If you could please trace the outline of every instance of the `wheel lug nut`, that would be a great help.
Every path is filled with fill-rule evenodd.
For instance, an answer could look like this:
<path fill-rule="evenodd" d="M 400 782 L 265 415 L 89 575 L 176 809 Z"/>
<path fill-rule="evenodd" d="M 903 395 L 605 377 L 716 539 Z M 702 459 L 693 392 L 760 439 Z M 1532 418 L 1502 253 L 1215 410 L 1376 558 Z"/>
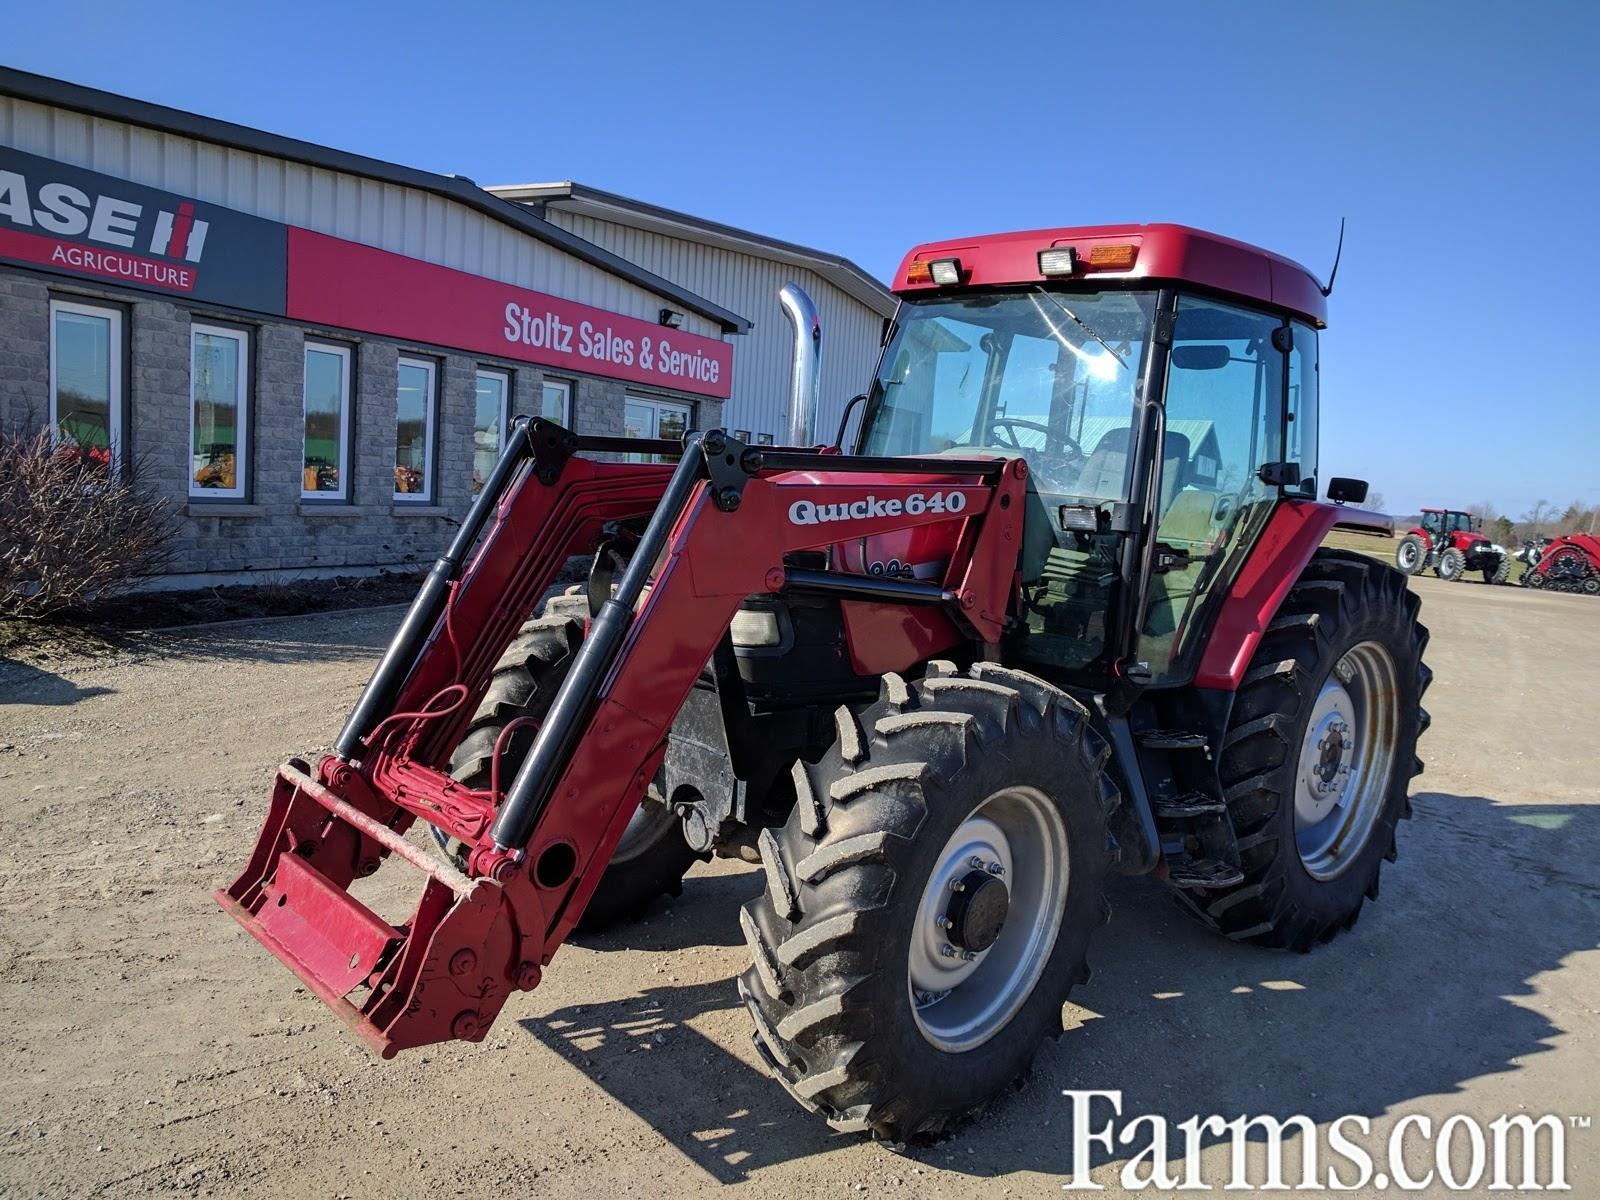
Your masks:
<path fill-rule="evenodd" d="M 970 857 L 968 865 L 973 868 L 980 870 L 984 869 L 984 861 L 979 857 L 975 855 Z"/>
<path fill-rule="evenodd" d="M 970 950 L 965 950 L 961 952 L 960 957 L 964 961 L 974 961 L 977 957 L 976 953 Z"/>
<path fill-rule="evenodd" d="M 949 886 L 951 891 L 959 893 L 965 891 L 965 886 L 962 880 L 958 879 L 952 879 Z"/>
<path fill-rule="evenodd" d="M 988 864 L 986 869 L 990 875 L 998 877 L 1004 875 L 1005 871 L 1003 866 L 1000 862 L 996 861 Z"/>
<path fill-rule="evenodd" d="M 939 928 L 947 930 L 953 927 L 953 921 L 946 915 L 941 915 L 936 918 L 936 923 Z"/>
<path fill-rule="evenodd" d="M 946 957 L 956 957 L 956 949 L 951 945 L 946 943 L 941 946 L 940 951 L 941 956 Z"/>

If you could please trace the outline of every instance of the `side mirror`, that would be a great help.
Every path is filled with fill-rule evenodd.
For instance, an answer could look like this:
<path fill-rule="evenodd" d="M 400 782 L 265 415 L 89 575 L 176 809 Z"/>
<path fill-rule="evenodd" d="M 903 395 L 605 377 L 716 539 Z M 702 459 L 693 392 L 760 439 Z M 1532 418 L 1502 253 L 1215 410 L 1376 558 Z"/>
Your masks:
<path fill-rule="evenodd" d="M 843 450 L 844 440 L 853 410 L 859 405 L 864 404 L 867 399 L 866 394 L 858 394 L 850 399 L 843 410 L 833 444 L 835 448 Z"/>
<path fill-rule="evenodd" d="M 1170 358 L 1172 366 L 1184 370 L 1206 371 L 1223 369 L 1231 359 L 1230 347 L 1224 345 L 1201 344 L 1197 345 L 1189 344 L 1175 347 L 1171 350 Z"/>
<path fill-rule="evenodd" d="M 1328 481 L 1327 498 L 1335 504 L 1356 503 L 1363 503 L 1368 496 L 1369 485 L 1367 481 L 1358 479 L 1339 477 L 1333 477 Z"/>

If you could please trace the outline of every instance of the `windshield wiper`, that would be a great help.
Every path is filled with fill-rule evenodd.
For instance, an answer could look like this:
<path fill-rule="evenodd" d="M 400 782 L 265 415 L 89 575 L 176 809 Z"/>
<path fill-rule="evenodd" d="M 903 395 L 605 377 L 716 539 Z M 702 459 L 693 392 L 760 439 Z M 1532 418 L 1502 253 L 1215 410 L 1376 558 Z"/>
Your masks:
<path fill-rule="evenodd" d="M 1108 341 L 1079 317 L 1052 293 L 1041 287 L 1035 287 L 1037 294 L 1044 296 L 1085 333 L 1092 338 L 1125 369 L 1129 366 L 1126 359 L 1113 348 Z"/>

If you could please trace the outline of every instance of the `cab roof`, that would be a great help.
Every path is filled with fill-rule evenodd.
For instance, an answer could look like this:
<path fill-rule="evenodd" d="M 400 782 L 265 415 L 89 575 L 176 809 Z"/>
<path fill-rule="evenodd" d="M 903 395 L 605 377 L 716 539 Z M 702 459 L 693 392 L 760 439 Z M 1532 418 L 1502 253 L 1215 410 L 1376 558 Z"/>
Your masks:
<path fill-rule="evenodd" d="M 971 287 L 992 287 L 1028 283 L 1149 280 L 1188 284 L 1289 311 L 1324 329 L 1327 305 L 1321 285 L 1307 268 L 1270 251 L 1213 233 L 1178 224 L 1160 224 L 1069 227 L 987 235 L 930 242 L 914 247 L 905 257 L 891 284 L 901 297 Z M 958 258 L 961 283 L 945 287 L 929 280 L 911 282 L 912 264 Z M 1038 258 L 1040 250 L 1071 247 L 1077 264 L 1071 274 L 1042 274 Z"/>

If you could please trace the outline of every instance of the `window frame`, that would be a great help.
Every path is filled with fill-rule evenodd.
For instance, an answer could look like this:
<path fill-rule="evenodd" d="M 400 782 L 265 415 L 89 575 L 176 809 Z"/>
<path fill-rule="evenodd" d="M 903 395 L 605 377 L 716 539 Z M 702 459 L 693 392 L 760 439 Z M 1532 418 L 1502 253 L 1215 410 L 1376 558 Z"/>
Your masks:
<path fill-rule="evenodd" d="M 250 460 L 251 331 L 245 327 L 224 325 L 202 320 L 191 320 L 188 455 L 188 495 L 191 500 L 215 502 L 247 500 L 251 481 Z M 232 339 L 239 344 L 239 366 L 236 401 L 235 456 L 236 485 L 233 489 L 202 488 L 195 484 L 194 449 L 196 412 L 195 383 L 195 358 L 196 334 Z"/>
<path fill-rule="evenodd" d="M 302 472 L 301 501 L 328 503 L 350 503 L 352 496 L 350 462 L 353 398 L 353 347 L 335 342 L 309 339 L 304 342 L 302 357 L 302 447 L 301 462 L 304 467 L 307 378 L 310 352 L 331 353 L 341 360 L 341 401 L 339 451 L 339 488 L 333 492 L 305 489 Z"/>
<path fill-rule="evenodd" d="M 478 381 L 485 376 L 497 378 L 502 384 L 500 408 L 497 425 L 496 459 L 504 452 L 509 431 L 511 416 L 514 410 L 513 383 L 513 373 L 506 368 L 480 364 L 474 370 L 474 419 L 472 428 L 474 435 L 477 430 L 476 412 Z M 481 484 L 473 487 L 472 494 L 476 497 L 481 491 Z M 488 482 L 486 474 L 482 483 Z M 472 453 L 477 453 L 475 444 Z"/>
<path fill-rule="evenodd" d="M 108 447 L 113 478 L 121 474 L 127 379 L 123 361 L 126 351 L 126 326 L 124 309 L 112 305 L 92 303 L 86 300 L 70 300 L 51 296 L 49 304 L 48 389 L 48 419 L 52 447 L 61 445 L 61 432 L 58 405 L 58 355 L 57 314 L 63 312 L 109 320 L 110 335 L 108 349 Z"/>
<path fill-rule="evenodd" d="M 437 360 L 419 355 L 401 354 L 397 359 L 396 400 L 398 405 L 399 369 L 407 366 L 425 369 L 428 376 L 428 394 L 425 401 L 423 475 L 421 491 L 415 492 L 401 492 L 397 489 L 392 490 L 392 500 L 398 504 L 431 505 L 435 503 L 435 493 L 437 486 L 437 433 L 439 398 L 439 364 Z M 395 470 L 399 469 L 398 455 L 399 451 L 398 432 L 399 417 L 397 408 L 395 422 Z"/>
<path fill-rule="evenodd" d="M 545 388 L 556 388 L 562 392 L 561 411 L 560 417 L 544 419 L 555 419 L 559 424 L 572 429 L 571 418 L 576 390 L 575 382 L 566 378 L 544 376 L 541 382 L 540 398 L 537 415 L 544 417 Z"/>
<path fill-rule="evenodd" d="M 632 403 L 648 406 L 652 414 L 650 439 L 660 439 L 660 418 L 663 407 L 683 411 L 685 430 L 693 429 L 696 416 L 696 405 L 690 401 L 626 391 L 624 398 L 624 419 L 626 423 L 626 405 Z M 624 461 L 635 462 L 675 462 L 679 456 L 652 455 L 641 452 L 631 452 L 624 455 Z"/>

